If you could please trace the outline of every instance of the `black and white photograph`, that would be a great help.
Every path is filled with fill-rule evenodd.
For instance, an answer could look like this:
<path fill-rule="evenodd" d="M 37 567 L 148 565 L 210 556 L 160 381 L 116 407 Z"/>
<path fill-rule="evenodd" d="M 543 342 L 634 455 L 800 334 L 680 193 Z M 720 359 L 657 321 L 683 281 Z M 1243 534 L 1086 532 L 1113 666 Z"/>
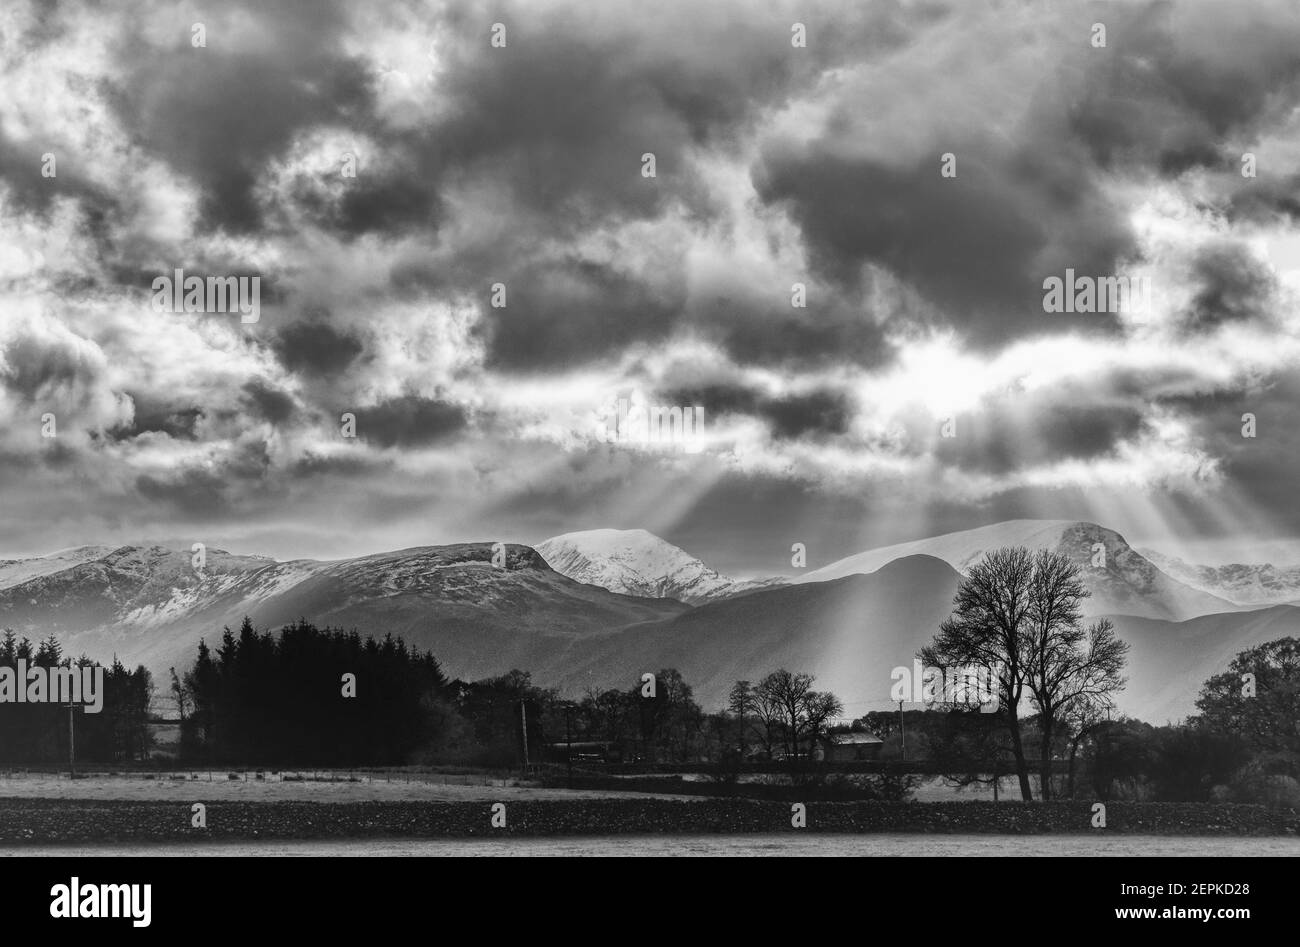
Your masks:
<path fill-rule="evenodd" d="M 1293 0 L 102 0 L 5 0 L 0 7 L 0 856 L 78 860 L 33 914 L 149 927 L 146 891 L 109 892 L 112 859 L 316 856 L 877 856 L 1107 859 L 1133 873 L 1089 901 L 1115 928 L 1163 916 L 1243 931 L 1236 859 L 1300 855 L 1300 12 Z M 1142 875 L 1143 856 L 1198 859 L 1195 873 Z"/>

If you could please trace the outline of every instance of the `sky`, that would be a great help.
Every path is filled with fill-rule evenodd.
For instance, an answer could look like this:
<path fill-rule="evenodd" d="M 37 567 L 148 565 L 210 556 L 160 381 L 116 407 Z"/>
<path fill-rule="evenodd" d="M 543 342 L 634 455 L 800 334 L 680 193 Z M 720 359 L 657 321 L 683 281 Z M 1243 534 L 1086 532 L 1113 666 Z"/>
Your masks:
<path fill-rule="evenodd" d="M 791 544 L 804 543 L 810 569 L 863 549 L 1013 518 L 1087 519 L 1199 561 L 1300 561 L 1300 504 L 1295 503 L 1300 387 L 1300 8 L 1294 3 L 833 0 L 742 2 L 231 2 L 9 3 L 0 20 L 0 556 L 32 555 L 88 543 L 191 542 L 280 558 L 328 558 L 453 541 L 537 542 L 562 531 L 643 527 L 736 574 L 790 572 Z M 259 313 L 157 311 L 153 281 L 175 272 L 259 278 Z M 1045 280 L 1067 274 L 1146 280 L 1147 304 L 1108 312 L 1045 312 Z M 618 398 L 630 404 L 701 411 L 689 438 L 666 444 L 609 437 Z"/>

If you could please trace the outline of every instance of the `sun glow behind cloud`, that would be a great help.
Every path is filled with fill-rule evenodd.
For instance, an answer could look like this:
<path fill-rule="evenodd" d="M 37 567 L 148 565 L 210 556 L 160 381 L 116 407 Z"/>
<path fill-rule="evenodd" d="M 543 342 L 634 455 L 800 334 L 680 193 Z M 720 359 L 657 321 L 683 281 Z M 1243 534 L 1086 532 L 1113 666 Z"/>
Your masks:
<path fill-rule="evenodd" d="M 49 520 L 16 521 L 56 484 L 80 484 L 87 518 L 109 509 L 125 530 L 169 526 L 264 536 L 268 520 L 332 522 L 338 544 L 423 539 L 423 529 L 504 530 L 529 498 L 557 498 L 518 532 L 623 515 L 672 527 L 721 494 L 742 499 L 754 484 L 780 483 L 812 519 L 845 498 L 912 536 L 944 518 L 1061 513 L 1060 501 L 1163 531 L 1298 530 L 1276 489 L 1300 451 L 1283 420 L 1300 362 L 1300 240 L 1289 214 L 1287 169 L 1300 160 L 1300 117 L 1290 108 L 1294 13 L 1266 2 L 1240 14 L 1115 4 L 1114 50 L 1088 59 L 1070 10 L 819 3 L 799 5 L 816 41 L 793 60 L 784 48 L 787 6 L 746 18 L 724 4 L 685 37 L 656 11 L 591 17 L 566 2 L 508 9 L 518 38 L 499 60 L 484 58 L 478 21 L 432 4 L 385 11 L 323 3 L 311 22 L 242 2 L 210 20 L 207 58 L 192 58 L 186 31 L 198 8 L 152 5 L 132 47 L 126 14 L 100 6 L 42 21 L 34 4 L 6 10 L 0 115 L 1 464 L 19 535 L 46 535 Z M 147 311 L 148 274 L 187 263 L 262 272 L 275 290 L 259 327 Z M 1071 320 L 1041 311 L 1041 279 L 1094 264 L 1152 280 L 1150 311 Z M 610 399 L 635 391 L 653 405 L 704 408 L 697 455 L 601 441 L 596 415 Z M 1202 95 L 1188 62 L 1242 89 L 1230 102 Z M 32 452 L 41 414 L 61 414 L 59 450 Z M 46 181 L 32 171 L 45 150 L 59 151 L 60 178 Z M 1237 159 L 1247 147 L 1261 155 L 1259 179 L 1244 181 Z M 1259 450 L 1237 434 L 1246 411 L 1260 415 Z M 641 179 L 636 158 L 657 150 L 660 177 Z M 940 179 L 937 155 L 957 152 L 959 177 Z M 344 410 L 361 418 L 357 442 L 339 438 Z M 71 512 L 53 542 L 83 542 Z M 336 173 L 345 151 L 360 159 L 354 183 Z M 509 283 L 509 307 L 486 304 L 496 281 Z M 795 282 L 807 288 L 807 307 L 790 305 Z M 256 109 L 227 101 L 231 82 Z"/>

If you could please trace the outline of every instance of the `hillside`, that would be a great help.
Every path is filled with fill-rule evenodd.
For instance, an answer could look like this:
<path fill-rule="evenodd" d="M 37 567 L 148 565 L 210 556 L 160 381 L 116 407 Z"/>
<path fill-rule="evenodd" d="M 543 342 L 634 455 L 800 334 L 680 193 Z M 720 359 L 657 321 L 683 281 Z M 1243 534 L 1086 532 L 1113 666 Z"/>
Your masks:
<path fill-rule="evenodd" d="M 645 530 L 598 529 L 564 534 L 544 541 L 535 547 L 551 567 L 574 580 L 623 594 L 654 598 L 671 598 L 691 604 L 716 601 L 784 582 L 784 579 L 738 580 L 718 573 L 690 554 Z"/>
<path fill-rule="evenodd" d="M 1175 620 L 1237 609 L 1233 603 L 1176 581 L 1130 547 L 1118 532 L 1095 524 L 1063 520 L 1017 520 L 871 550 L 850 556 L 793 580 L 800 583 L 821 582 L 853 574 L 870 573 L 899 558 L 915 555 L 926 555 L 941 559 L 963 574 L 991 550 L 1008 546 L 1025 546 L 1032 550 L 1047 549 L 1063 553 L 1081 567 L 1081 576 L 1092 594 L 1085 607 L 1090 615 L 1118 613 Z M 1105 548 L 1106 558 L 1104 569 L 1092 565 L 1095 545 L 1099 543 Z"/>
<path fill-rule="evenodd" d="M 672 600 L 637 599 L 575 582 L 554 571 L 529 547 L 509 546 L 506 568 L 491 566 L 491 543 L 417 548 L 334 562 L 299 560 L 283 563 L 209 550 L 207 566 L 201 574 L 191 569 L 189 554 L 156 547 L 122 547 L 103 557 L 0 590 L 0 626 L 37 637 L 54 632 L 64 640 L 66 650 L 108 660 L 115 654 L 126 664 L 144 663 L 158 675 L 174 664 L 188 665 L 200 636 L 215 642 L 225 625 L 237 626 L 246 613 L 260 627 L 276 627 L 300 617 L 373 635 L 401 634 L 409 644 L 433 650 L 450 675 L 473 678 L 518 667 L 546 672 L 570 640 L 645 621 L 670 617 L 688 608 Z"/>
<path fill-rule="evenodd" d="M 731 600 L 703 605 L 676 617 L 588 640 L 568 652 L 572 667 L 558 681 L 579 689 L 589 683 L 635 682 L 641 673 L 673 665 L 681 671 L 705 707 L 722 706 L 732 684 L 739 679 L 755 680 L 780 666 L 817 675 L 819 689 L 830 689 L 842 698 L 850 715 L 889 708 L 890 670 L 899 665 L 910 667 L 915 650 L 930 641 L 949 609 L 960 577 L 949 565 L 933 557 L 917 556 L 895 561 L 871 575 L 763 590 Z"/>

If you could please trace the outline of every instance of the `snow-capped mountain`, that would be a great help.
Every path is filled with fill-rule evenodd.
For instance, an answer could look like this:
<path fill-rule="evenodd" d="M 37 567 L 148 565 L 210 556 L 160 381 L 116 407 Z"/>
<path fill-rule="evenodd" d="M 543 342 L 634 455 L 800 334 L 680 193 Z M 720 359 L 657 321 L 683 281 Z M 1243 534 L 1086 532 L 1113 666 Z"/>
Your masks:
<path fill-rule="evenodd" d="M 909 667 L 918 648 L 930 642 L 948 614 L 960 577 L 949 565 L 931 557 L 917 556 L 896 560 L 872 575 L 855 575 L 835 581 L 780 586 L 701 605 L 673 617 L 593 638 L 572 649 L 559 684 L 574 688 L 589 680 L 615 679 L 629 667 L 678 667 L 705 706 L 724 706 L 731 686 L 739 679 L 755 681 L 781 666 L 815 674 L 819 686 L 839 695 L 851 716 L 897 707 L 889 701 L 892 668 Z"/>
<path fill-rule="evenodd" d="M 732 597 L 739 594 L 783 583 L 785 579 L 738 580 L 720 574 L 678 547 L 643 529 L 596 529 L 563 534 L 539 543 L 535 548 L 553 569 L 574 580 L 623 594 L 649 598 L 671 598 L 693 605 Z"/>
<path fill-rule="evenodd" d="M 0 560 L 0 590 L 41 576 L 56 573 L 80 564 L 102 558 L 115 550 L 110 546 L 82 546 L 58 551 L 39 557 L 9 560 Z"/>
<path fill-rule="evenodd" d="M 1236 563 L 1219 566 L 1200 565 L 1144 548 L 1138 551 L 1166 573 L 1187 585 L 1244 606 L 1264 606 L 1277 604 L 1300 603 L 1300 566 L 1278 567 L 1271 564 L 1244 564 Z"/>
<path fill-rule="evenodd" d="M 991 549 L 1011 545 L 1060 550 L 1080 564 L 1091 591 L 1090 614 L 1115 614 L 1117 630 L 1135 645 L 1120 709 L 1156 720 L 1189 713 L 1198 687 L 1238 650 L 1300 629 L 1300 609 L 1284 606 L 1251 612 L 1181 583 L 1132 550 L 1118 533 L 1095 524 L 1064 521 L 1015 521 L 858 554 L 791 582 L 737 583 L 646 531 L 601 530 L 560 536 L 541 545 L 546 554 L 525 546 L 506 546 L 505 563 L 495 562 L 491 543 L 420 547 L 337 561 L 279 561 L 208 548 L 204 567 L 196 571 L 190 551 L 157 546 L 83 547 L 38 558 L 0 562 L 0 626 L 37 639 L 54 632 L 69 653 L 147 665 L 160 680 L 169 666 L 189 667 L 200 636 L 215 646 L 225 626 L 236 627 L 246 614 L 259 628 L 275 630 L 299 618 L 379 637 L 390 632 L 434 653 L 449 674 L 472 680 L 518 668 L 532 672 L 537 683 L 574 689 L 628 685 L 646 668 L 679 667 L 708 706 L 720 706 L 735 679 L 755 679 L 781 665 L 809 670 L 857 711 L 887 706 L 890 668 L 906 665 L 949 613 L 960 574 Z M 1106 550 L 1105 565 L 1092 566 L 1095 545 Z"/>
<path fill-rule="evenodd" d="M 781 586 L 689 609 L 673 617 L 583 639 L 570 645 L 558 683 L 576 690 L 592 680 L 625 680 L 628 667 L 678 667 L 705 706 L 722 707 L 735 680 L 756 680 L 777 667 L 797 667 L 816 676 L 819 688 L 831 690 L 845 703 L 847 715 L 897 708 L 890 699 L 891 673 L 895 667 L 910 667 L 917 650 L 932 641 L 942 620 L 948 616 L 961 576 L 948 563 L 926 555 L 896 558 L 870 574 Z M 1270 640 L 1300 634 L 1300 608 L 1281 605 L 1267 609 L 1210 614 L 1182 621 L 1114 615 L 1117 634 L 1132 647 L 1124 673 L 1129 682 L 1117 697 L 1117 711 L 1157 724 L 1195 714 L 1195 700 L 1206 679 L 1225 670 L 1235 654 Z"/>
<path fill-rule="evenodd" d="M 237 627 L 246 614 L 260 628 L 276 628 L 300 618 L 358 631 L 366 636 L 402 635 L 409 644 L 433 651 L 451 675 L 485 676 L 518 667 L 548 672 L 571 638 L 674 615 L 688 607 L 677 602 L 629 598 L 573 581 L 556 572 L 530 547 L 507 545 L 504 563 L 494 566 L 492 543 L 413 548 L 338 561 L 299 560 L 283 562 L 208 548 L 202 570 L 194 569 L 191 552 L 158 546 L 128 546 L 7 562 L 0 566 L 11 580 L 0 589 L 0 626 L 36 639 L 55 633 L 68 651 L 106 661 L 115 655 L 127 664 L 143 663 L 158 675 L 171 666 L 188 667 L 200 636 L 214 644 L 225 626 Z"/>
<path fill-rule="evenodd" d="M 838 561 L 793 580 L 800 583 L 825 581 L 849 575 L 874 572 L 893 560 L 914 555 L 926 555 L 941 559 L 963 574 L 993 549 L 1009 546 L 1025 546 L 1031 550 L 1048 549 L 1066 554 L 1081 567 L 1081 576 L 1092 594 L 1084 606 L 1090 615 L 1123 614 L 1179 621 L 1201 615 L 1238 610 L 1239 605 L 1172 578 L 1136 551 L 1115 531 L 1092 523 L 1063 520 L 1013 520 L 973 529 L 866 551 Z M 1098 543 L 1105 550 L 1104 564 L 1093 565 Z"/>

